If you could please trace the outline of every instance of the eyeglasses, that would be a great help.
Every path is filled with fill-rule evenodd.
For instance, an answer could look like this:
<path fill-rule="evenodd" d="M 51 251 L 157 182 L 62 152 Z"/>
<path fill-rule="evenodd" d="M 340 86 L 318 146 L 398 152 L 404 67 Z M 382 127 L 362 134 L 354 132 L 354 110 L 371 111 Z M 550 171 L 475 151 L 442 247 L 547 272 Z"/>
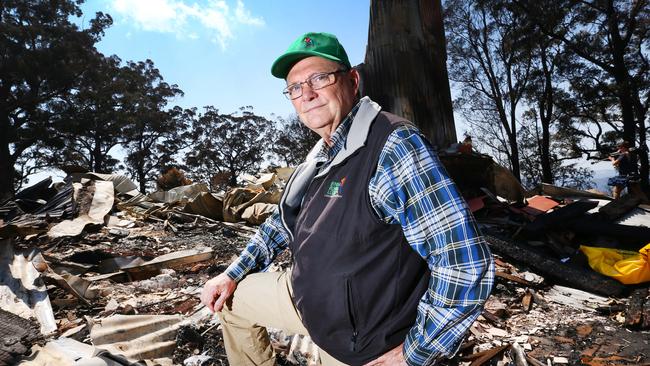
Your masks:
<path fill-rule="evenodd" d="M 315 74 L 310 77 L 304 81 L 291 84 L 284 89 L 283 93 L 289 100 L 293 100 L 298 98 L 302 96 L 303 92 L 302 85 L 307 84 L 311 89 L 316 90 L 324 88 L 335 83 L 336 80 L 335 73 L 345 72 L 348 70 L 337 70 L 332 72 Z"/>

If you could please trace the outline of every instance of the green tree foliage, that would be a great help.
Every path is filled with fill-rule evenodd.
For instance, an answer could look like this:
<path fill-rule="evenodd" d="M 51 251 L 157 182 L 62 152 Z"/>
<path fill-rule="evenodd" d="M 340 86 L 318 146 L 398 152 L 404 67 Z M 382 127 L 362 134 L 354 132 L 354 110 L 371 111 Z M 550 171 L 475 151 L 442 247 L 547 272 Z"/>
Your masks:
<path fill-rule="evenodd" d="M 127 154 L 125 161 L 127 170 L 132 178 L 139 182 L 141 192 L 145 192 L 148 182 L 152 186 L 161 167 L 175 165 L 177 153 L 188 145 L 187 140 L 184 135 L 193 116 L 193 111 L 175 107 L 169 111 L 165 109 L 169 100 L 183 94 L 181 90 L 175 85 L 170 85 L 164 81 L 162 76 L 150 59 L 143 62 L 128 62 L 129 77 L 127 81 L 129 85 L 127 107 L 123 111 L 126 115 L 127 126 L 125 130 Z"/>
<path fill-rule="evenodd" d="M 532 62 L 529 47 L 525 47 L 526 35 L 521 30 L 522 20 L 517 13 L 509 11 L 505 3 L 501 1 L 475 1 L 454 0 L 447 2 L 446 21 L 448 35 L 449 71 L 450 79 L 460 87 L 461 95 L 453 102 L 474 129 L 484 136 L 483 142 L 487 144 L 499 154 L 506 157 L 508 165 L 517 179 L 521 180 L 520 175 L 519 147 L 517 140 L 517 119 L 529 80 Z"/>
<path fill-rule="evenodd" d="M 82 1 L 62 0 L 5 0 L 0 3 L 0 116 L 0 199 L 13 195 L 15 185 L 23 179 L 26 171 L 16 172 L 16 162 L 36 159 L 31 165 L 41 165 L 38 143 L 47 143 L 53 135 L 53 121 L 56 117 L 50 106 L 68 96 L 71 90 L 78 85 L 89 65 L 100 56 L 93 46 L 101 37 L 104 31 L 112 22 L 110 16 L 99 13 L 91 20 L 87 29 L 80 30 L 70 19 L 82 16 L 79 5 Z"/>
<path fill-rule="evenodd" d="M 234 187 L 237 183 L 237 176 L 242 173 L 256 173 L 268 152 L 268 147 L 274 142 L 268 139 L 267 133 L 271 126 L 271 122 L 265 118 L 254 114 L 251 107 L 241 107 L 238 113 L 226 114 L 220 114 L 217 108 L 208 105 L 203 113 L 193 120 L 190 135 L 191 146 L 185 157 L 185 162 L 191 177 L 195 181 L 212 182 L 212 177 L 220 173 L 228 173 L 230 178 L 229 184 Z"/>
<path fill-rule="evenodd" d="M 536 115 L 537 111 L 534 107 L 523 115 L 521 127 L 518 132 L 518 139 L 522 171 L 522 183 L 528 187 L 536 186 L 541 183 L 549 183 L 561 186 L 579 189 L 589 189 L 592 184 L 593 172 L 589 169 L 577 165 L 574 160 L 582 153 L 579 147 L 580 137 L 565 130 L 556 128 L 560 125 L 554 122 L 554 128 L 549 128 L 547 137 L 542 137 L 544 126 L 540 121 L 540 117 Z M 544 169 L 549 169 L 552 173 L 550 181 L 544 180 L 545 174 Z M 549 142 L 546 153 L 542 152 L 543 146 L 541 142 L 545 139 Z"/>
<path fill-rule="evenodd" d="M 142 128 L 132 135 L 132 139 L 128 146 L 125 163 L 130 176 L 139 183 L 141 192 L 145 192 L 147 188 L 153 188 L 158 175 L 171 167 L 178 165 L 179 153 L 188 146 L 187 129 L 193 115 L 193 110 L 184 110 L 179 107 L 175 107 L 167 112 L 160 112 L 160 119 L 146 124 L 142 124 Z"/>
<path fill-rule="evenodd" d="M 164 81 L 160 73 L 151 60 L 140 62 L 128 62 L 123 67 L 121 60 L 116 56 L 101 58 L 84 73 L 80 86 L 54 106 L 52 110 L 59 111 L 56 126 L 57 136 L 62 145 L 51 147 L 59 152 L 52 163 L 56 166 L 75 164 L 91 171 L 108 173 L 123 168 L 112 154 L 118 147 L 126 150 L 125 167 L 132 177 L 140 183 L 140 188 L 144 193 L 147 182 L 155 181 L 156 166 L 160 164 L 171 165 L 175 153 L 182 148 L 180 135 L 186 128 L 183 111 L 179 108 L 169 110 L 165 109 L 169 100 L 183 93 L 176 85 L 170 85 Z"/>
<path fill-rule="evenodd" d="M 304 161 L 311 149 L 320 138 L 317 134 L 309 129 L 299 120 L 298 116 L 294 114 L 287 119 L 279 118 L 277 125 L 270 133 L 270 137 L 273 141 L 270 148 L 272 153 L 278 158 L 280 164 L 288 166 L 296 166 Z"/>
<path fill-rule="evenodd" d="M 585 127 L 585 137 L 594 136 L 599 139 L 607 129 L 619 132 L 619 137 L 629 141 L 640 148 L 638 152 L 641 164 L 642 183 L 647 187 L 649 170 L 647 142 L 648 134 L 647 122 L 650 103 L 650 65 L 649 61 L 650 43 L 650 0 L 594 0 L 590 1 L 570 0 L 516 0 L 515 4 L 526 14 L 529 22 L 536 25 L 540 32 L 560 42 L 571 56 L 571 64 L 564 70 L 576 102 L 576 116 Z M 607 124 L 605 128 L 593 124 Z"/>
<path fill-rule="evenodd" d="M 555 41 L 543 35 L 535 33 L 534 28 L 529 30 L 533 35 L 530 39 L 531 60 L 532 64 L 529 83 L 525 91 L 525 98 L 530 109 L 524 114 L 529 127 L 522 135 L 536 138 L 526 140 L 533 144 L 536 160 L 535 165 L 525 164 L 525 170 L 541 173 L 537 179 L 525 173 L 528 177 L 545 183 L 556 184 L 561 181 L 558 171 L 563 167 L 558 162 L 567 158 L 580 157 L 573 154 L 559 157 L 551 152 L 552 144 L 552 129 L 557 126 L 558 119 L 562 116 L 562 111 L 557 108 L 558 99 L 565 95 L 558 86 L 559 81 L 557 71 L 564 59 L 564 53 L 562 47 Z M 526 133 L 531 131 L 535 133 Z"/>
<path fill-rule="evenodd" d="M 69 164 L 78 165 L 90 171 L 105 173 L 110 173 L 119 168 L 120 161 L 111 154 L 111 150 L 115 151 L 118 146 L 128 142 L 127 130 L 131 121 L 131 110 L 129 89 L 133 87 L 130 83 L 129 77 L 130 71 L 128 67 L 120 67 L 121 61 L 116 55 L 99 59 L 88 65 L 88 69 L 82 75 L 80 84 L 67 95 L 54 105 L 52 109 L 56 112 L 55 124 L 57 139 L 62 142 L 62 146 L 52 146 L 61 153 L 55 156 L 54 167 Z"/>
<path fill-rule="evenodd" d="M 463 91 L 455 103 L 470 123 L 480 145 L 488 147 L 498 161 L 506 161 L 516 175 L 520 166 L 522 182 L 529 184 L 542 182 L 583 187 L 591 175 L 590 170 L 577 167 L 571 160 L 586 155 L 602 156 L 603 151 L 611 147 L 614 135 L 623 138 L 629 135 L 626 125 L 624 95 L 636 105 L 643 116 L 631 122 L 638 130 L 637 141 L 647 134 L 644 124 L 648 103 L 648 65 L 647 61 L 648 11 L 647 1 L 531 1 L 448 1 L 447 5 L 451 75 Z M 637 95 L 635 90 L 641 90 L 646 99 L 642 102 L 629 95 Z M 621 72 L 616 59 L 623 56 L 626 71 Z M 618 82 L 617 77 L 628 80 L 627 84 Z"/>

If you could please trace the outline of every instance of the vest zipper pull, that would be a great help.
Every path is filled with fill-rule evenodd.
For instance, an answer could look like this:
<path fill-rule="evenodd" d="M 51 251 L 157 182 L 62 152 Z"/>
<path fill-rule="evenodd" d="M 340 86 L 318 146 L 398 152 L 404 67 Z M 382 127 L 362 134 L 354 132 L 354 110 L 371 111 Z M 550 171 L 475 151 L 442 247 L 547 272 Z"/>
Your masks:
<path fill-rule="evenodd" d="M 351 349 L 352 351 L 356 351 L 356 345 L 358 333 L 356 330 L 354 330 L 351 339 Z"/>

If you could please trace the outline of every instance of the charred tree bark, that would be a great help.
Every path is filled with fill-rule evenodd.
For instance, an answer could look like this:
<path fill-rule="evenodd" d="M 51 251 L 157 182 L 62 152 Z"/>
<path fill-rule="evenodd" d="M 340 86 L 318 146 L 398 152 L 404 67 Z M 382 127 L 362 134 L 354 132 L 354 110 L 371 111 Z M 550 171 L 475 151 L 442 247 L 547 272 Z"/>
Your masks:
<path fill-rule="evenodd" d="M 553 116 L 554 100 L 554 95 L 552 77 L 552 66 L 549 66 L 545 45 L 540 48 L 540 61 L 542 68 L 544 84 L 543 95 L 540 99 L 539 107 L 540 115 L 540 120 L 542 128 L 541 151 L 542 182 L 552 184 L 554 183 L 551 161 L 550 150 L 550 127 Z"/>
<path fill-rule="evenodd" d="M 3 115 L 0 121 L 0 202 L 4 200 L 13 197 L 14 193 L 14 166 L 15 160 L 12 159 L 11 152 L 9 148 L 9 140 L 8 136 L 9 132 L 9 118 Z"/>
<path fill-rule="evenodd" d="M 446 45 L 440 0 L 431 1 L 423 0 L 405 2 L 394 0 L 372 0 L 370 7 L 370 20 L 368 42 L 362 73 L 362 95 L 366 95 L 378 103 L 386 110 L 401 116 L 415 123 L 437 149 L 444 148 L 457 141 L 455 129 L 446 63 Z"/>
<path fill-rule="evenodd" d="M 139 164 L 137 170 L 137 177 L 139 184 L 139 189 L 142 194 L 146 194 L 147 173 L 145 170 L 144 166 L 141 164 Z"/>

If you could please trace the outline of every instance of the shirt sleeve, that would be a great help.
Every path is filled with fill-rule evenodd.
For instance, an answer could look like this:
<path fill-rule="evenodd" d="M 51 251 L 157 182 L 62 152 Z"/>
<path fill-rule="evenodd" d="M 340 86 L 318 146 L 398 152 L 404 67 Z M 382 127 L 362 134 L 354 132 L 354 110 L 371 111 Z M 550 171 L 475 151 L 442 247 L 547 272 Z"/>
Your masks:
<path fill-rule="evenodd" d="M 431 272 L 428 289 L 418 304 L 416 322 L 407 334 L 404 344 L 404 356 L 408 365 L 432 365 L 440 357 L 452 357 L 458 349 L 465 333 L 480 313 L 493 285 L 494 277 L 494 262 L 487 244 L 480 234 L 478 227 L 467 206 L 430 145 L 415 127 L 405 126 L 397 129 L 390 135 L 381 152 L 376 172 L 369 184 L 370 199 L 379 217 L 387 223 L 401 225 L 405 236 L 411 247 L 426 261 Z"/>
<path fill-rule="evenodd" d="M 260 225 L 258 230 L 248 243 L 238 258 L 232 262 L 225 272 L 229 277 L 238 282 L 251 272 L 264 271 L 268 268 L 277 255 L 287 247 L 290 239 L 289 234 L 283 224 L 282 224 L 278 208 L 276 207 L 273 213 L 265 222 Z"/>

